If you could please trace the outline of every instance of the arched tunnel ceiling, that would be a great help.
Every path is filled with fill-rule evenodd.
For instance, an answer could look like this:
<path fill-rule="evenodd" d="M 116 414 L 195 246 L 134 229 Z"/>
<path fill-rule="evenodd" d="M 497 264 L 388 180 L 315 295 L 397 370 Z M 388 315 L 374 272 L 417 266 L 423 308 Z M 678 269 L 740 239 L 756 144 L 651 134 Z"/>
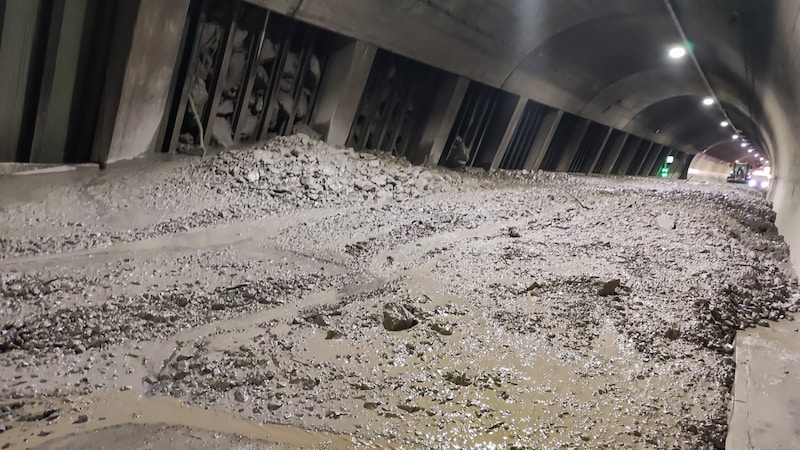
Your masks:
<path fill-rule="evenodd" d="M 666 3 L 661 0 L 347 0 L 249 0 L 263 6 L 487 84 L 684 151 L 696 152 L 711 149 L 728 160 L 736 159 L 735 145 L 724 144 L 731 130 L 721 130 L 719 124 L 724 118 L 718 105 L 708 108 L 700 104 L 701 98 L 711 93 L 690 57 L 672 61 L 667 56 L 668 49 L 683 39 Z M 730 42 L 741 42 L 734 23 L 732 31 L 703 30 L 704 21 L 720 22 L 719 14 L 726 14 L 722 23 L 727 24 L 734 5 L 744 0 L 719 0 L 707 3 L 694 0 L 669 0 L 676 10 L 680 23 L 687 22 L 687 33 L 696 47 L 696 53 L 718 97 L 727 105 L 735 105 L 736 111 L 727 115 L 756 144 L 766 149 L 766 130 L 749 117 L 753 109 L 740 48 Z"/>

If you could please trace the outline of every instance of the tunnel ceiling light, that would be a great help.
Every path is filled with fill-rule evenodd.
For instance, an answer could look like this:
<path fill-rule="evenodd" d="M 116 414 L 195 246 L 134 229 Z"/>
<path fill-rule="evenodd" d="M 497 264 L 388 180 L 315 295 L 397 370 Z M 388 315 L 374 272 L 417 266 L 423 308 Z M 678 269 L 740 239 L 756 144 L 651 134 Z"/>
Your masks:
<path fill-rule="evenodd" d="M 713 98 L 711 97 L 706 97 L 702 100 L 702 104 L 706 106 L 710 106 L 714 104 L 715 102 Z"/>
<path fill-rule="evenodd" d="M 730 125 L 729 122 L 725 121 L 722 121 L 720 124 L 721 127 L 725 128 L 729 126 Z"/>
<path fill-rule="evenodd" d="M 748 153 L 753 153 L 754 149 L 750 148 L 749 150 L 748 148 Z"/>
<path fill-rule="evenodd" d="M 732 137 L 733 140 L 735 140 L 739 139 L 740 136 L 737 134 L 733 134 Z"/>
<path fill-rule="evenodd" d="M 685 57 L 687 53 L 686 48 L 683 46 L 675 46 L 670 49 L 668 53 L 671 58 L 675 59 L 679 59 Z"/>
<path fill-rule="evenodd" d="M 748 144 L 746 142 L 742 142 L 740 145 L 742 148 L 747 147 Z"/>

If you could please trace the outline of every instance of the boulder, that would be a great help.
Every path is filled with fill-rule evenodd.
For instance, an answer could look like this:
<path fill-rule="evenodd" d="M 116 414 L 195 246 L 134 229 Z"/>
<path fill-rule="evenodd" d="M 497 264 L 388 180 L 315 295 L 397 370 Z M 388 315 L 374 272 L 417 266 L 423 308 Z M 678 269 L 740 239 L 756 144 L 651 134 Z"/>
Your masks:
<path fill-rule="evenodd" d="M 411 328 L 419 323 L 412 313 L 403 306 L 393 302 L 385 304 L 383 314 L 383 327 L 389 331 L 403 331 Z"/>

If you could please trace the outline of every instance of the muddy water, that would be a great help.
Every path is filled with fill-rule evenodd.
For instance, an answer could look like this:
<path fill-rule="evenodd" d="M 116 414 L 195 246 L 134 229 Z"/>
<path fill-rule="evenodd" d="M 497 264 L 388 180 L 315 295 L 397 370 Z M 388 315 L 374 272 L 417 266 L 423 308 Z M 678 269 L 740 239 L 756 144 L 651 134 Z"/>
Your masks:
<path fill-rule="evenodd" d="M 107 428 L 125 425 L 169 425 L 186 427 L 190 429 L 241 436 L 252 440 L 283 445 L 289 448 L 317 448 L 344 449 L 358 446 L 358 442 L 347 438 L 325 433 L 309 431 L 287 426 L 257 423 L 235 418 L 229 415 L 198 407 L 189 407 L 174 399 L 163 397 L 145 398 L 133 392 L 98 392 L 90 396 L 58 400 L 48 399 L 26 399 L 28 413 L 41 412 L 43 406 L 59 408 L 63 411 L 69 411 L 68 417 L 62 417 L 47 424 L 35 423 L 13 428 L 2 435 L 3 441 L 15 446 L 35 447 L 78 433 L 87 433 Z M 93 417 L 89 422 L 77 425 L 72 422 L 81 414 Z M 42 436 L 44 428 L 47 434 Z"/>

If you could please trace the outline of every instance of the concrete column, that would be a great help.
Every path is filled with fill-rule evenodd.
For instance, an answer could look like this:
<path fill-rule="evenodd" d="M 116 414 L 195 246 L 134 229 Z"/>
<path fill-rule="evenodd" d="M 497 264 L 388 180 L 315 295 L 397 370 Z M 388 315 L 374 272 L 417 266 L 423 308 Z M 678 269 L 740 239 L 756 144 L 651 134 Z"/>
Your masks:
<path fill-rule="evenodd" d="M 655 156 L 648 167 L 647 163 L 645 166 L 646 172 L 642 172 L 644 176 L 655 176 L 658 169 L 661 163 L 669 152 L 671 150 L 665 146 L 662 147 Z"/>
<path fill-rule="evenodd" d="M 629 168 L 636 155 L 641 149 L 645 142 L 642 138 L 634 137 L 628 140 L 628 142 L 623 149 L 620 162 L 619 170 L 616 171 L 615 175 L 626 175 Z"/>
<path fill-rule="evenodd" d="M 591 124 L 591 120 L 579 118 L 569 137 L 566 145 L 556 166 L 556 172 L 565 172 L 569 170 L 571 166 Z"/>
<path fill-rule="evenodd" d="M 640 166 L 636 174 L 638 176 L 648 176 L 652 167 L 653 163 L 661 153 L 663 151 L 664 145 L 657 144 L 652 147 L 650 151 Z"/>
<path fill-rule="evenodd" d="M 588 169 L 587 174 L 593 173 L 597 168 L 600 159 L 603 154 L 606 147 L 609 143 L 610 138 L 614 129 L 610 127 L 608 127 L 604 137 L 600 145 L 596 150 L 596 153 L 591 164 Z"/>
<path fill-rule="evenodd" d="M 497 170 L 500 166 L 516 130 L 528 100 L 527 98 L 517 97 L 515 95 L 516 102 L 511 102 L 507 105 L 501 105 L 501 109 L 499 113 L 497 126 L 499 131 L 498 135 L 499 139 L 495 139 L 494 136 L 488 136 L 489 141 L 486 143 L 492 146 L 489 150 L 493 156 L 489 168 L 492 171 Z"/>
<path fill-rule="evenodd" d="M 631 166 L 633 170 L 629 170 L 629 175 L 638 176 L 646 160 L 657 145 L 651 141 L 648 146 L 642 149 L 638 152 L 637 157 L 633 162 Z"/>
<path fill-rule="evenodd" d="M 537 170 L 539 169 L 554 136 L 563 117 L 564 112 L 560 110 L 548 110 L 543 118 L 523 167 L 526 170 Z"/>
<path fill-rule="evenodd" d="M 35 44 L 37 20 L 41 4 L 38 0 L 6 1 L 3 13 L 5 18 L 0 31 L 0 100 L 0 149 L 0 161 L 16 161 L 23 121 L 26 97 L 30 75 L 31 57 Z"/>
<path fill-rule="evenodd" d="M 422 127 L 419 139 L 415 138 L 411 140 L 412 146 L 409 147 L 407 157 L 414 164 L 432 167 L 438 164 L 470 82 L 467 78 L 454 75 L 448 75 L 441 83 L 440 87 L 432 100 L 432 106 L 426 121 Z M 414 141 L 419 144 L 413 145 Z"/>
<path fill-rule="evenodd" d="M 167 110 L 167 101 L 176 64 L 190 1 L 186 0 L 163 1 L 159 0 L 140 0 L 136 2 L 120 2 L 112 42 L 105 87 L 91 160 L 102 163 L 133 158 L 156 150 L 159 145 L 160 128 Z"/>
<path fill-rule="evenodd" d="M 600 173 L 604 175 L 610 175 L 622 153 L 624 147 L 629 139 L 630 135 L 626 133 L 621 133 L 609 144 L 611 147 L 608 156 L 604 163 Z"/>
<path fill-rule="evenodd" d="M 311 120 L 311 126 L 322 135 L 324 140 L 331 145 L 345 145 L 358 109 L 367 82 L 377 49 L 374 45 L 356 41 L 331 54 L 326 65 L 324 78 L 320 89 L 318 102 Z"/>

